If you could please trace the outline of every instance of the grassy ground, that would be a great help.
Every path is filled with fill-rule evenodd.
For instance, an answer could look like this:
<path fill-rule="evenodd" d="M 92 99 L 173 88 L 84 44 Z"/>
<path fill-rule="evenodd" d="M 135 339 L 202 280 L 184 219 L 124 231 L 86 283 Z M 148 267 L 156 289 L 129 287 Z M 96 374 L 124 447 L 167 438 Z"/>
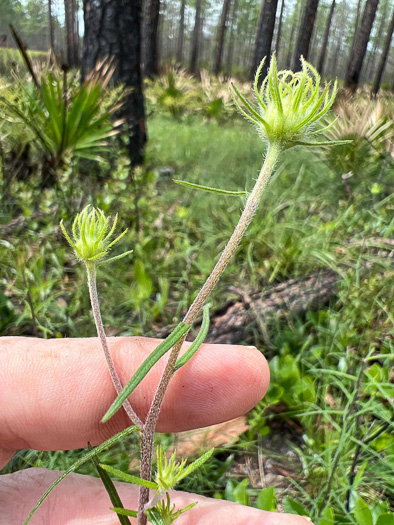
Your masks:
<path fill-rule="evenodd" d="M 253 341 L 271 359 L 272 383 L 268 396 L 247 418 L 251 429 L 235 444 L 221 449 L 196 477 L 186 482 L 184 489 L 272 509 L 276 505 L 272 495 L 254 477 L 258 452 L 266 458 L 273 457 L 293 475 L 281 477 L 280 509 L 311 516 L 316 524 L 347 523 L 363 525 L 354 509 L 366 502 L 374 516 L 394 510 L 394 454 L 392 388 L 393 347 L 392 342 L 393 277 L 388 240 L 393 239 L 393 158 L 373 158 L 375 168 L 361 164 L 345 184 L 340 163 L 335 164 L 327 152 L 297 149 L 286 152 L 264 197 L 257 216 L 212 298 L 213 308 L 232 296 L 229 285 L 256 290 L 317 270 L 334 269 L 342 278 L 337 297 L 329 306 L 271 327 L 267 338 L 256 332 Z M 121 243 L 125 249 L 134 248 L 133 259 L 117 261 L 112 273 L 98 272 L 104 322 L 109 334 L 154 334 L 157 328 L 173 324 L 189 305 L 235 225 L 243 203 L 242 198 L 198 193 L 172 183 L 172 178 L 233 190 L 250 190 L 265 151 L 253 129 L 240 119 L 224 124 L 208 122 L 199 115 L 177 119 L 157 113 L 149 119 L 148 170 L 136 172 L 133 180 L 129 180 L 126 160 L 113 151 L 111 178 L 97 181 L 87 173 L 82 183 L 86 193 L 83 197 L 77 188 L 72 195 L 70 178 L 65 177 L 64 189 L 57 195 L 48 190 L 38 193 L 23 181 L 2 201 L 3 222 L 18 214 L 26 217 L 26 226 L 4 237 L 0 263 L 4 271 L 4 294 L 0 291 L 1 333 L 37 335 L 41 337 L 94 336 L 83 270 L 72 258 L 57 225 L 62 216 L 68 224 L 74 212 L 87 201 L 121 216 L 121 226 L 131 228 Z M 65 469 L 83 452 L 21 453 L 8 468 L 16 470 L 32 464 Z M 132 439 L 104 455 L 101 459 L 126 471 L 137 450 Z M 239 466 L 252 461 L 250 472 L 239 476 Z M 294 464 L 284 457 L 283 435 Z M 75 203 L 70 211 L 60 203 L 67 200 Z M 323 521 L 330 518 L 328 506 L 335 512 L 335 521 Z M 162 443 L 171 444 L 172 436 L 162 436 Z M 345 503 L 350 490 L 352 512 Z M 92 473 L 90 465 L 80 471 Z"/>

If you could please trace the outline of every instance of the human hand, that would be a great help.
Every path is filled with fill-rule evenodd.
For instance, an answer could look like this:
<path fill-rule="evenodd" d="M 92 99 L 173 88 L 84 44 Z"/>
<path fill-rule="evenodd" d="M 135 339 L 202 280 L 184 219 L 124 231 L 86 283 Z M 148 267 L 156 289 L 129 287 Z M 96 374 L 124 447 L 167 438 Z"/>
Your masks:
<path fill-rule="evenodd" d="M 104 361 L 98 338 L 45 340 L 19 337 L 0 338 L 0 468 L 5 466 L 17 449 L 66 450 L 86 447 L 89 441 L 94 447 L 131 424 L 123 410 L 105 424 L 101 424 L 100 420 L 115 398 L 115 392 Z M 238 346 L 203 344 L 194 358 L 174 375 L 165 396 L 157 427 L 157 432 L 177 432 L 206 426 L 232 419 L 245 413 L 255 406 L 265 394 L 269 383 L 269 370 L 266 360 L 255 348 Z M 72 473 L 57 486 L 30 521 L 31 525 L 87 525 L 92 524 L 117 525 L 117 516 L 109 509 L 111 505 L 100 479 Z M 232 503 L 174 491 L 170 499 L 178 507 L 198 500 L 197 506 L 179 518 L 179 525 L 309 525 L 307 520 L 299 516 L 266 512 Z M 0 525 L 21 525 L 44 492 L 59 476 L 59 472 L 32 468 L 0 477 Z M 133 337 L 108 338 L 113 359 L 121 381 L 125 384 L 140 364 L 157 345 L 157 339 Z M 130 397 L 131 404 L 141 419 L 145 418 L 165 364 L 164 357 L 150 372 Z M 137 508 L 138 488 L 129 484 L 117 483 L 117 489 L 126 508 Z"/>

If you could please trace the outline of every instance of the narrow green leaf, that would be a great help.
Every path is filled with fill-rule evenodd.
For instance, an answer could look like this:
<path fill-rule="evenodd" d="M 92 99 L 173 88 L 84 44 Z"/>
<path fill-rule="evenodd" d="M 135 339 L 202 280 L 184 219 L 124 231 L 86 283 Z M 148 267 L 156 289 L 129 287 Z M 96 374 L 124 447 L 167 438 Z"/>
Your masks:
<path fill-rule="evenodd" d="M 315 142 L 299 141 L 295 141 L 291 143 L 289 143 L 289 147 L 298 146 L 331 146 L 347 144 L 354 142 L 351 140 L 341 140 L 339 141 L 325 141 Z"/>
<path fill-rule="evenodd" d="M 107 421 L 120 409 L 124 402 L 131 394 L 161 357 L 177 343 L 190 328 L 188 324 L 181 322 L 169 336 L 150 354 L 123 389 L 102 419 L 102 424 Z"/>
<path fill-rule="evenodd" d="M 176 371 L 187 363 L 193 356 L 197 352 L 201 345 L 204 341 L 207 335 L 209 328 L 210 321 L 209 312 L 209 305 L 205 305 L 203 309 L 203 319 L 202 323 L 201 328 L 196 338 L 185 354 L 178 359 L 175 366 L 174 371 Z"/>
<path fill-rule="evenodd" d="M 309 514 L 307 510 L 303 505 L 292 498 L 286 496 L 283 501 L 283 508 L 284 512 L 292 514 L 300 515 L 305 517 Z"/>
<path fill-rule="evenodd" d="M 25 525 L 29 522 L 31 518 L 46 498 L 59 483 L 69 474 L 74 471 L 89 460 L 98 453 L 108 448 L 121 439 L 126 436 L 138 429 L 136 426 L 132 426 L 117 434 L 102 444 L 97 447 L 92 451 L 90 451 L 77 461 L 70 467 L 50 486 L 37 503 L 32 510 L 23 524 Z"/>
<path fill-rule="evenodd" d="M 195 461 L 186 467 L 179 478 L 179 482 L 182 478 L 183 479 L 202 466 L 212 455 L 214 451 L 214 448 L 212 448 Z"/>
<path fill-rule="evenodd" d="M 146 513 L 149 521 L 154 525 L 166 525 L 166 523 L 160 513 L 156 508 L 152 508 L 154 509 L 149 509 Z"/>
<path fill-rule="evenodd" d="M 97 453 L 95 453 L 92 458 L 92 460 L 107 492 L 112 504 L 118 508 L 124 508 L 122 502 L 114 484 L 112 480 L 105 470 L 101 467 Z M 130 525 L 130 520 L 126 516 L 122 515 L 118 515 L 119 522 L 123 525 Z M 89 443 L 89 450 L 93 452 L 93 449 Z"/>
<path fill-rule="evenodd" d="M 137 517 L 139 512 L 131 510 L 123 508 L 123 507 L 112 507 L 109 509 L 115 512 L 119 515 L 124 516 Z"/>
<path fill-rule="evenodd" d="M 151 489 L 157 490 L 158 486 L 155 482 L 142 479 L 136 476 L 131 475 L 124 472 L 120 470 L 104 464 L 100 464 L 100 467 L 113 475 L 118 477 L 124 481 Z"/>
<path fill-rule="evenodd" d="M 260 122 L 264 125 L 268 132 L 270 130 L 270 126 L 268 124 L 258 112 L 257 112 L 240 92 L 234 84 L 232 84 L 233 90 L 249 111 L 253 117 L 247 115 L 247 113 L 240 108 L 240 106 L 231 92 L 232 97 L 237 107 L 248 119 L 257 124 Z"/>
<path fill-rule="evenodd" d="M 186 181 L 178 180 L 173 179 L 173 182 L 180 185 L 191 188 L 195 189 L 224 195 L 229 196 L 242 196 L 246 195 L 246 191 L 232 191 L 219 189 L 192 183 Z"/>

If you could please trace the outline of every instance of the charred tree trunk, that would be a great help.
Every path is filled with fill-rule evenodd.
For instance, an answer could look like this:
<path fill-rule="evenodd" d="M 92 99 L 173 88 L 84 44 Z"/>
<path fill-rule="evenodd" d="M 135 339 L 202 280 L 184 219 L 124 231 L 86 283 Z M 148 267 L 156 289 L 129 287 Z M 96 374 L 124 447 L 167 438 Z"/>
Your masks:
<path fill-rule="evenodd" d="M 113 77 L 114 82 L 124 84 L 129 90 L 119 115 L 125 119 L 129 137 L 128 152 L 132 167 L 143 163 L 143 152 L 146 139 L 144 102 L 142 90 L 142 82 L 140 65 L 141 53 L 141 22 L 142 0 L 84 0 L 84 13 L 85 31 L 82 70 L 82 77 L 85 78 L 89 71 L 93 69 L 98 61 L 108 56 L 115 57 L 116 67 Z"/>
<path fill-rule="evenodd" d="M 386 24 L 388 3 L 386 2 L 383 7 L 381 21 L 379 25 L 372 50 L 369 54 L 367 60 L 366 65 L 364 68 L 364 76 L 367 81 L 373 76 L 373 72 L 377 70 L 375 69 L 377 53 L 381 46 L 381 42 L 385 35 L 385 28 Z"/>
<path fill-rule="evenodd" d="M 380 0 L 367 0 L 362 18 L 361 25 L 356 37 L 354 47 L 350 57 L 345 83 L 345 87 L 349 88 L 353 91 L 355 91 L 358 85 L 360 75 L 372 27 L 375 17 L 379 1 Z"/>
<path fill-rule="evenodd" d="M 160 7 L 160 0 L 143 0 L 143 13 L 142 36 L 142 66 L 144 77 L 152 78 L 158 74 L 158 30 Z"/>
<path fill-rule="evenodd" d="M 277 57 L 279 56 L 279 52 L 281 39 L 282 26 L 283 18 L 283 14 L 285 6 L 285 0 L 282 0 L 280 14 L 276 39 L 275 47 L 275 51 L 277 55 Z"/>
<path fill-rule="evenodd" d="M 391 22 L 387 33 L 382 54 L 380 58 L 378 67 L 372 89 L 372 93 L 375 97 L 379 90 L 383 74 L 384 69 L 387 61 L 391 44 L 392 37 L 394 30 L 394 8 L 393 10 Z"/>
<path fill-rule="evenodd" d="M 227 27 L 227 22 L 229 10 L 230 10 L 231 0 L 224 0 L 218 31 L 218 35 L 217 40 L 214 61 L 214 66 L 213 71 L 214 75 L 218 76 L 220 72 L 222 59 L 223 50 L 225 34 Z"/>
<path fill-rule="evenodd" d="M 297 71 L 301 69 L 300 57 L 303 56 L 304 59 L 308 59 L 310 44 L 312 36 L 315 23 L 317 10 L 318 6 L 318 0 L 307 0 L 307 1 L 302 21 L 300 28 L 299 33 L 296 49 L 293 61 L 293 71 Z"/>
<path fill-rule="evenodd" d="M 237 15 L 238 5 L 238 0 L 234 0 L 231 18 L 231 23 L 230 36 L 227 55 L 226 74 L 227 78 L 231 76 L 233 57 L 234 48 L 235 32 L 235 27 Z"/>
<path fill-rule="evenodd" d="M 186 0 L 181 0 L 180 18 L 178 34 L 177 48 L 176 59 L 178 64 L 182 64 L 183 60 L 183 51 L 184 41 L 185 11 Z"/>
<path fill-rule="evenodd" d="M 335 0 L 333 0 L 331 6 L 327 21 L 323 42 L 322 48 L 317 68 L 318 72 L 323 76 L 324 68 L 324 64 L 326 56 L 328 44 L 331 25 L 336 3 L 335 4 Z"/>
<path fill-rule="evenodd" d="M 359 28 L 359 22 L 361 10 L 362 2 L 362 0 L 358 0 L 357 7 L 355 24 L 354 31 L 354 35 L 352 43 L 351 51 L 351 55 L 353 54 L 355 46 Z"/>
<path fill-rule="evenodd" d="M 266 57 L 265 63 L 261 73 L 261 77 L 263 80 L 267 73 L 271 51 L 274 29 L 275 25 L 278 0 L 263 0 L 263 2 L 259 18 L 255 44 L 250 73 L 250 77 L 253 78 L 258 67 L 262 59 Z"/>
<path fill-rule="evenodd" d="M 195 21 L 192 38 L 192 44 L 190 62 L 190 66 L 189 68 L 191 73 L 194 74 L 197 72 L 197 64 L 199 52 L 201 31 L 202 22 L 201 17 L 202 0 L 196 0 L 196 6 Z"/>
<path fill-rule="evenodd" d="M 64 0 L 65 14 L 66 37 L 67 49 L 67 62 L 69 67 L 73 67 L 77 64 L 74 63 L 75 58 L 74 45 L 74 27 L 75 23 L 74 16 L 75 13 L 73 4 L 73 0 Z"/>

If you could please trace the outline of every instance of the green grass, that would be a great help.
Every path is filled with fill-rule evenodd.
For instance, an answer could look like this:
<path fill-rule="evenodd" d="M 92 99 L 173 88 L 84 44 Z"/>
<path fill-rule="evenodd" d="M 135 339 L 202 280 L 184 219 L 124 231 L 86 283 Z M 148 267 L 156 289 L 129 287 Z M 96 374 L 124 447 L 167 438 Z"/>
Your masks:
<path fill-rule="evenodd" d="M 0 48 L 0 75 L 8 78 L 12 77 L 12 73 L 19 73 L 24 74 L 26 67 L 23 59 L 19 50 L 8 48 Z M 38 65 L 43 66 L 48 64 L 49 56 L 48 52 L 42 51 L 28 51 L 28 54 L 31 59 L 34 66 Z"/>
<path fill-rule="evenodd" d="M 280 497 L 282 508 L 307 513 L 319 525 L 332 507 L 336 523 L 364 524 L 346 506 L 347 492 L 352 489 L 351 505 L 362 507 L 365 500 L 375 515 L 394 510 L 394 454 L 392 388 L 390 372 L 394 363 L 392 334 L 393 275 L 390 259 L 379 240 L 393 239 L 392 161 L 373 158 L 379 173 L 379 193 L 375 192 L 370 170 L 361 165 L 350 181 L 351 193 L 345 187 L 340 173 L 324 151 L 289 150 L 278 166 L 277 174 L 268 188 L 256 218 L 212 298 L 215 308 L 232 296 L 229 285 L 255 290 L 321 269 L 334 268 L 342 278 L 337 297 L 328 307 L 270 327 L 268 340 L 256 333 L 253 340 L 271 360 L 272 384 L 266 399 L 249 415 L 250 431 L 234 446 L 220 449 L 194 478 L 183 482 L 184 489 L 262 507 L 267 495 L 244 480 L 228 480 L 232 464 L 247 454 L 256 457 L 261 443 L 275 439 L 275 429 L 291 422 L 301 429 L 301 435 L 289 444 L 300 459 L 297 483 L 289 479 L 289 492 L 302 505 Z M 91 319 L 83 267 L 75 262 L 56 226 L 62 216 L 69 227 L 74 212 L 89 201 L 109 212 L 119 212 L 121 227 L 130 227 L 122 242 L 122 249 L 135 249 L 131 259 L 116 261 L 111 274 L 99 270 L 98 285 L 102 301 L 104 322 L 110 334 L 154 334 L 157 327 L 172 325 L 187 308 L 235 226 L 244 199 L 197 192 L 172 183 L 171 178 L 232 190 L 250 190 L 259 170 L 265 149 L 252 128 L 240 118 L 223 126 L 194 115 L 180 120 L 155 114 L 148 122 L 147 171 L 139 170 L 130 183 L 125 159 L 113 145 L 111 178 L 97 181 L 87 165 L 72 194 L 69 175 L 64 174 L 63 192 L 37 192 L 32 184 L 17 181 L 2 203 L 2 222 L 19 213 L 27 217 L 27 227 L 4 240 L 0 261 L 4 274 L 4 294 L 0 292 L 1 334 L 37 335 L 41 337 L 92 336 L 96 333 Z M 13 463 L 16 470 L 32 465 L 66 469 L 83 451 L 21 454 Z M 100 460 L 126 471 L 136 449 L 131 441 L 101 455 Z M 56 206 L 67 194 L 75 205 L 75 211 Z M 80 472 L 95 474 L 93 464 Z M 171 441 L 171 435 L 159 438 L 167 446 Z M 43 212 L 39 218 L 32 217 L 32 210 Z M 171 171 L 171 177 L 159 173 Z M 82 189 L 86 198 L 79 200 Z"/>

